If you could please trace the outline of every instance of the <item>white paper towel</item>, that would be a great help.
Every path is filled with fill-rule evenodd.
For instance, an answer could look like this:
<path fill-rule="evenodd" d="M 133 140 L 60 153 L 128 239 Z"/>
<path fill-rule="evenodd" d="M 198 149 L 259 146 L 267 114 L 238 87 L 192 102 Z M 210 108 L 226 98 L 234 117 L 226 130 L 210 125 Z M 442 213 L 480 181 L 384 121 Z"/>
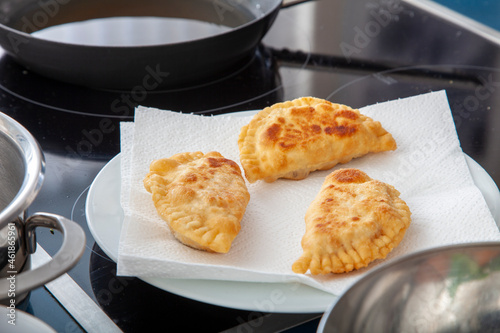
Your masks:
<path fill-rule="evenodd" d="M 334 170 L 314 172 L 304 181 L 280 180 L 273 183 L 258 182 L 248 185 L 251 198 L 242 222 L 241 230 L 228 254 L 216 254 L 195 250 L 179 243 L 171 234 L 166 224 L 157 214 L 149 193 L 144 189 L 143 180 L 153 160 L 188 151 L 216 151 L 239 164 L 238 137 L 241 127 L 250 121 L 251 116 L 229 115 L 210 117 L 140 107 L 136 109 L 134 123 L 123 123 L 121 131 L 122 151 L 121 155 L 122 187 L 121 201 L 126 217 L 121 236 L 118 260 L 118 274 L 145 277 L 188 278 L 264 282 L 298 281 L 337 295 L 341 293 L 364 273 L 383 263 L 416 251 L 443 245 L 479 241 L 500 241 L 500 234 L 483 197 L 473 182 L 460 146 L 445 92 L 441 91 L 360 108 L 362 113 L 379 121 L 394 137 L 398 145 L 397 151 L 367 155 L 335 168 L 352 167 L 361 169 L 371 177 L 391 184 L 398 189 L 412 211 L 412 222 L 402 242 L 385 259 L 374 262 L 366 268 L 346 274 L 318 276 L 296 274 L 291 271 L 292 264 L 302 253 L 300 242 L 305 230 L 304 215 L 309 205 L 317 194 L 327 174 Z"/>

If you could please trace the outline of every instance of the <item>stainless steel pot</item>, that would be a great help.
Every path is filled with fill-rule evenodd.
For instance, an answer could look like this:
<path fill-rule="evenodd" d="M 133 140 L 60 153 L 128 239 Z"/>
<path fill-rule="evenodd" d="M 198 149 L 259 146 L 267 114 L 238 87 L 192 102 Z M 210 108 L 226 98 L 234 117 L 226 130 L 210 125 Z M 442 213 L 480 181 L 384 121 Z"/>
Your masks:
<path fill-rule="evenodd" d="M 45 167 L 44 156 L 38 144 L 31 134 L 22 126 L 14 120 L 4 114 L 0 113 L 0 303 L 7 304 L 18 302 L 24 298 L 28 292 L 56 278 L 69 270 L 75 265 L 82 255 L 85 247 L 85 234 L 82 228 L 76 223 L 61 216 L 48 213 L 38 213 L 26 218 L 26 210 L 38 194 L 43 181 Z M 30 255 L 36 251 L 35 230 L 38 226 L 60 231 L 64 236 L 62 246 L 50 262 L 34 270 L 30 270 Z"/>
<path fill-rule="evenodd" d="M 446 246 L 424 251 L 402 257 L 367 274 L 344 293 L 325 313 L 318 328 L 318 332 L 347 332 L 351 333 L 366 332 L 498 332 L 500 328 L 500 242 L 483 242 Z"/>

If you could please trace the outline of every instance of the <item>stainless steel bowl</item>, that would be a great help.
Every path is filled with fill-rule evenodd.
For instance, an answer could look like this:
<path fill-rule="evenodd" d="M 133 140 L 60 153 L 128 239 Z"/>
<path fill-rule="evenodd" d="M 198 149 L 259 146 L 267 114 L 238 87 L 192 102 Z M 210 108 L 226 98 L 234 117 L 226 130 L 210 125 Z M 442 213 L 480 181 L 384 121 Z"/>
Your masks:
<path fill-rule="evenodd" d="M 59 215 L 39 212 L 26 218 L 26 210 L 37 195 L 42 185 L 45 167 L 43 154 L 37 142 L 27 130 L 13 119 L 0 112 L 0 303 L 11 305 L 23 299 L 28 292 L 63 274 L 74 266 L 80 258 L 85 248 L 85 234 L 83 230 L 78 224 Z M 30 269 L 30 255 L 36 251 L 35 228 L 44 227 L 60 231 L 64 236 L 62 245 L 51 261 L 33 270 Z"/>
<path fill-rule="evenodd" d="M 376 269 L 366 275 L 347 290 L 325 313 L 318 327 L 318 332 L 385 332 L 500 332 L 500 243 L 471 243 L 443 247 L 412 254 Z"/>

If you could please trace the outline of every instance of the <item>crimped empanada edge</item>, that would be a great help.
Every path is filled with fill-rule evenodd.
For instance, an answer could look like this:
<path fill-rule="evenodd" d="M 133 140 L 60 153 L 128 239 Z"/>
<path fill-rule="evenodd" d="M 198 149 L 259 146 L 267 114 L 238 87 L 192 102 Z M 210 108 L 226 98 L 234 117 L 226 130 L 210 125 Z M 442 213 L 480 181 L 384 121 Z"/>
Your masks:
<path fill-rule="evenodd" d="M 168 204 L 159 209 L 157 203 L 163 198 L 163 194 L 161 194 L 170 183 L 163 186 L 148 186 L 146 185 L 152 177 L 162 177 L 159 173 L 151 168 L 155 162 L 168 161 L 182 165 L 188 165 L 201 159 L 208 158 L 225 158 L 218 152 L 212 151 L 205 154 L 198 151 L 196 152 L 189 152 L 179 153 L 167 158 L 159 159 L 152 162 L 150 167 L 150 171 L 146 176 L 144 180 L 146 190 L 152 194 L 152 198 L 157 212 L 159 216 L 167 225 L 175 238 L 183 244 L 193 248 L 210 252 L 227 253 L 241 228 L 241 221 L 245 212 L 250 196 L 246 187 L 240 168 L 238 167 L 238 177 L 241 182 L 245 199 L 241 203 L 241 210 L 237 210 L 237 214 L 228 219 L 224 218 L 223 228 L 218 221 L 218 227 L 199 232 L 196 230 L 204 227 L 197 228 L 183 222 L 177 223 L 178 220 L 183 219 L 196 220 L 188 214 L 173 214 L 172 211 L 177 206 L 172 204 Z M 214 233 L 216 237 L 211 237 L 207 243 L 206 235 L 209 233 Z M 234 232 L 230 232 L 225 228 L 230 224 Z M 228 242 L 220 241 L 221 237 L 229 241 Z M 183 227 L 188 232 L 182 231 Z"/>
<path fill-rule="evenodd" d="M 394 236 L 390 238 L 385 232 L 370 242 L 377 247 L 378 251 L 374 256 L 372 251 L 372 257 L 367 257 L 360 262 L 356 262 L 353 258 L 353 255 L 361 258 L 359 246 L 347 248 L 343 245 L 338 251 L 328 253 L 328 259 L 325 255 L 320 257 L 310 250 L 305 252 L 292 264 L 292 271 L 296 273 L 305 274 L 309 270 L 313 275 L 335 273 L 345 273 L 365 267 L 374 261 L 380 259 L 385 259 L 390 252 L 400 244 L 403 239 L 405 234 L 411 223 L 411 212 L 405 201 L 398 197 L 394 202 L 396 209 L 401 215 L 402 226 Z M 337 262 L 337 269 L 333 269 L 333 261 Z M 324 265 L 329 261 L 331 265 Z M 390 241 L 384 241 L 386 237 Z M 398 193 L 397 189 L 393 188 Z"/>
<path fill-rule="evenodd" d="M 262 178 L 262 172 L 259 166 L 260 162 L 256 153 L 257 151 L 256 139 L 255 135 L 256 131 L 260 124 L 272 111 L 271 107 L 266 107 L 255 115 L 248 124 L 243 126 L 238 139 L 238 143 L 240 154 L 240 160 L 245 176 L 250 183 L 253 183 Z"/>

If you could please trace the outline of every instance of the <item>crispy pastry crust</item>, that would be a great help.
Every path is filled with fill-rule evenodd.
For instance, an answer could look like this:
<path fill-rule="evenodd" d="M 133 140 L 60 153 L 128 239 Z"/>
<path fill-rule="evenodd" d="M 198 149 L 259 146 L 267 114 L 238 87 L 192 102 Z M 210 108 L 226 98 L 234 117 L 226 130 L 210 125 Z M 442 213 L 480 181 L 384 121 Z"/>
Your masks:
<path fill-rule="evenodd" d="M 227 253 L 234 239 L 240 231 L 240 222 L 245 212 L 250 196 L 238 165 L 234 161 L 224 158 L 219 152 L 210 152 L 206 154 L 199 152 L 177 154 L 171 157 L 154 161 L 150 166 L 150 171 L 144 180 L 144 185 L 147 191 L 151 193 L 153 201 L 159 215 L 167 222 L 175 237 L 184 244 L 194 248 L 211 252 Z"/>
<path fill-rule="evenodd" d="M 306 231 L 302 239 L 303 254 L 292 266 L 292 270 L 296 273 L 305 273 L 309 270 L 313 274 L 343 273 L 364 267 L 374 260 L 385 258 L 390 251 L 400 243 L 411 221 L 411 213 L 406 203 L 399 198 L 400 193 L 392 186 L 370 178 L 367 174 L 357 169 L 340 169 L 327 176 L 320 191 L 306 212 Z"/>
<path fill-rule="evenodd" d="M 264 109 L 254 116 L 250 123 L 242 127 L 238 141 L 241 162 L 247 179 L 252 183 L 258 180 L 272 182 L 279 178 L 298 179 L 305 179 L 310 172 L 317 170 L 327 170 L 339 163 L 346 163 L 352 159 L 370 153 L 394 150 L 398 147 L 391 134 L 384 129 L 380 123 L 347 106 L 333 103 L 326 100 L 310 97 L 303 97 L 294 100 L 276 104 Z"/>

